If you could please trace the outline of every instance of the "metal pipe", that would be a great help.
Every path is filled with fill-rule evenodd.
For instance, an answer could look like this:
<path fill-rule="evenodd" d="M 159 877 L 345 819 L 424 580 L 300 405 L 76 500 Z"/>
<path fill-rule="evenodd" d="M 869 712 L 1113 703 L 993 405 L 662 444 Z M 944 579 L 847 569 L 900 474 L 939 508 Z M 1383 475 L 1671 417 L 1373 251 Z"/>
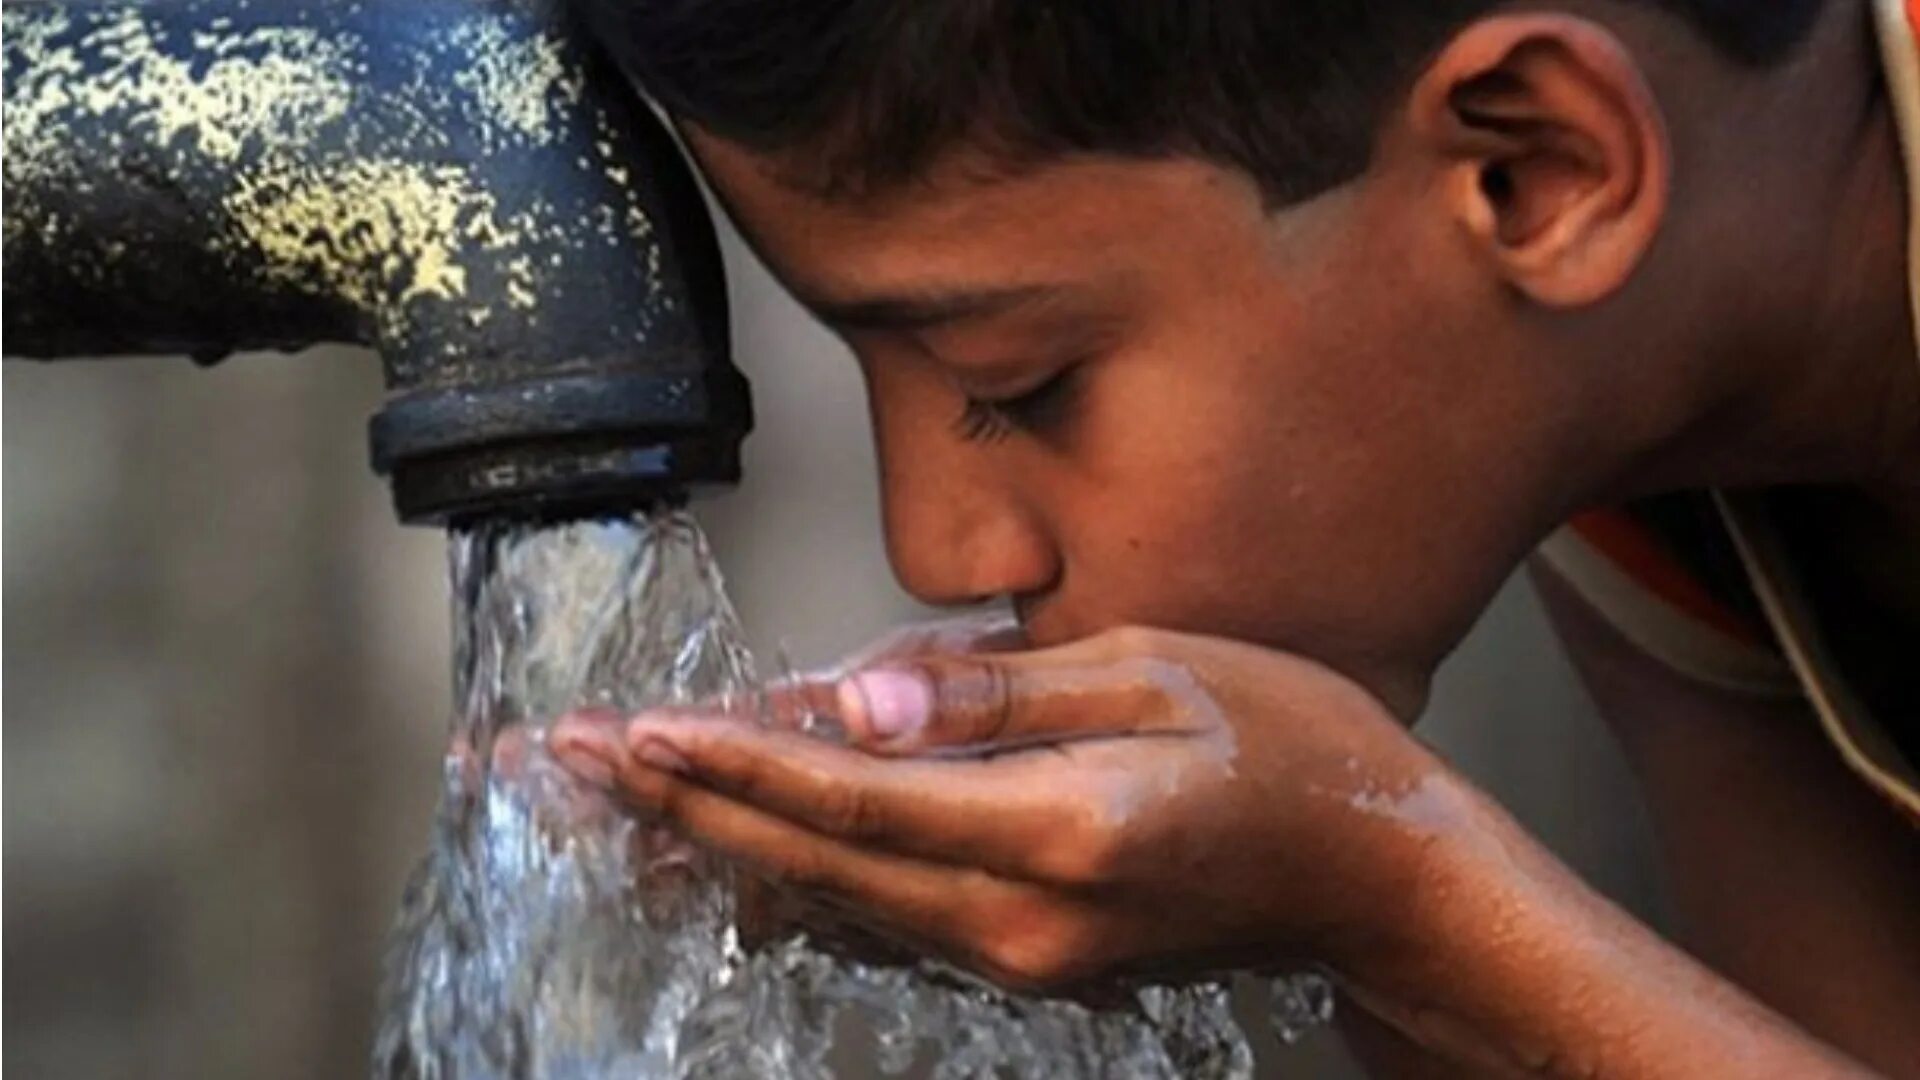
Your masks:
<path fill-rule="evenodd" d="M 730 363 L 723 276 L 709 218 L 677 147 L 634 89 L 550 0 L 21 0 L 4 5 L 4 334 L 7 353 L 38 358 L 185 353 L 209 363 L 239 349 L 297 350 L 321 341 L 363 343 L 379 351 L 392 397 L 371 424 L 373 466 L 391 477 L 397 511 L 408 522 L 597 513 L 681 498 L 693 487 L 738 480 L 738 444 L 752 424 L 745 381 Z"/>

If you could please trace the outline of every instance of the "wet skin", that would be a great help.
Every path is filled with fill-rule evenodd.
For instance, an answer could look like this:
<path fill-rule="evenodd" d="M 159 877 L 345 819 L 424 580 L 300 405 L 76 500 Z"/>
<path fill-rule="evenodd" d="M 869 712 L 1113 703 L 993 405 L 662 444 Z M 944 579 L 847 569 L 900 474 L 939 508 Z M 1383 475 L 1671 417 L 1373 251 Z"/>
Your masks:
<path fill-rule="evenodd" d="M 1352 998 L 1422 1044 L 1496 1075 L 1700 1076 L 1728 1066 L 1747 1076 L 1867 1076 L 1834 1054 L 1799 1040 L 1776 1017 L 1589 894 L 1497 808 L 1437 761 L 1353 683 L 1310 661 L 1226 640 L 1128 628 L 1044 651 L 892 656 L 847 677 L 775 690 L 773 715 L 828 709 L 844 722 L 852 748 L 763 724 L 763 711 L 664 710 L 624 721 L 584 715 L 561 724 L 551 742 L 563 763 L 827 909 L 852 910 L 885 935 L 1023 990 L 1069 992 L 1088 977 L 1193 974 L 1230 967 L 1325 964 Z M 1636 1014 L 1658 1000 L 1657 1027 Z"/>
<path fill-rule="evenodd" d="M 689 131 L 699 162 L 764 260 L 857 354 L 870 389 L 890 558 L 903 584 L 933 604 L 1011 598 L 1027 640 L 920 642 L 866 657 L 853 673 L 785 690 L 840 717 L 853 745 L 841 747 L 715 710 L 561 724 L 553 748 L 584 775 L 782 882 L 851 907 L 900 938 L 1016 985 L 1054 988 L 1086 977 L 1310 960 L 1331 967 L 1352 998 L 1404 1035 L 1478 1074 L 1597 1076 L 1850 1076 L 1854 1066 L 1605 903 L 1408 733 L 1434 666 L 1538 536 L 1580 505 L 1675 485 L 1802 480 L 1908 483 L 1920 425 L 1897 229 L 1902 199 L 1889 122 L 1866 111 L 1868 61 L 1840 15 L 1778 88 L 1698 51 L 1664 110 L 1628 42 L 1673 29 L 1644 13 L 1611 28 L 1559 16 L 1503 16 L 1478 22 L 1437 57 L 1385 129 L 1367 175 L 1307 204 L 1274 210 L 1244 174 L 1199 160 L 1066 159 L 1017 169 L 961 149 L 913 188 L 831 198 L 798 183 L 804 164 Z M 1734 139 L 1714 117 L 1765 101 L 1797 164 L 1722 190 L 1698 176 L 1772 159 L 1770 129 Z M 1837 190 L 1850 193 L 1819 229 L 1724 231 L 1724 205 L 1765 218 Z M 1790 268 L 1761 279 L 1728 265 Z"/>

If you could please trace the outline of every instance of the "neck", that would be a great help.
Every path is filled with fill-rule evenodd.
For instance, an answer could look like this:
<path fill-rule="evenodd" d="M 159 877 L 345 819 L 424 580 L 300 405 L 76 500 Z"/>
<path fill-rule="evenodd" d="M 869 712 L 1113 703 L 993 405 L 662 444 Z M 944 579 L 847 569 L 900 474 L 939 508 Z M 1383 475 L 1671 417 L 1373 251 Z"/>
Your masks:
<path fill-rule="evenodd" d="M 1920 506 L 1920 372 L 1909 283 L 1908 200 L 1897 127 L 1862 3 L 1836 3 L 1803 58 L 1757 81 L 1740 110 L 1718 117 L 1736 171 L 1722 177 L 1777 176 L 1780 182 L 1749 183 L 1751 247 L 1743 251 L 1729 289 L 1699 323 L 1736 328 L 1702 348 L 1709 361 L 1692 423 L 1646 462 L 1657 486 L 1839 485 L 1869 489 L 1902 505 Z M 1725 271 L 1730 256 L 1724 252 L 1702 251 Z"/>

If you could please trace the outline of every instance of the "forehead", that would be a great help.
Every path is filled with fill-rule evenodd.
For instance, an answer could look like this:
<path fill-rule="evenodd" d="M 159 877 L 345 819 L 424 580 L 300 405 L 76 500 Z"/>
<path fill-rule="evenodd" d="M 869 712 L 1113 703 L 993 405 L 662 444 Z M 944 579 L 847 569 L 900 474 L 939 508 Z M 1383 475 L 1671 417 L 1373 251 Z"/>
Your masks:
<path fill-rule="evenodd" d="M 1172 259 L 1205 259 L 1255 241 L 1266 212 L 1257 187 L 1242 173 L 1195 159 L 1071 158 L 1012 171 L 965 152 L 949 155 L 919 181 L 869 195 L 829 196 L 789 182 L 779 160 L 695 130 L 687 137 L 704 172 L 749 240 L 795 290 L 825 296 L 859 292 L 877 281 L 1001 280 L 1042 281 L 1078 279 L 1094 271 L 1121 272 Z"/>

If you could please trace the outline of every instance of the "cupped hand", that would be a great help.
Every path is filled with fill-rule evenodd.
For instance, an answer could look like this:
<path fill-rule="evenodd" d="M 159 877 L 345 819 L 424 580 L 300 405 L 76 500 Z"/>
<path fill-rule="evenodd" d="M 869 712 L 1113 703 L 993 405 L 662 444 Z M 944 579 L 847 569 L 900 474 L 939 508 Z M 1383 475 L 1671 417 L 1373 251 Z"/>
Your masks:
<path fill-rule="evenodd" d="M 562 761 L 707 845 L 828 906 L 853 910 L 892 937 L 1019 989 L 1057 989 L 1093 976 L 1181 973 L 1311 960 L 1339 968 L 1400 920 L 1436 835 L 1471 828 L 1479 800 L 1360 688 L 1327 669 L 1296 657 L 1222 640 L 1127 628 L 1058 648 L 1028 652 L 880 650 L 843 675 L 789 684 L 770 693 L 800 711 L 832 708 L 849 741 L 845 746 L 764 724 L 740 706 L 649 711 L 624 722 L 585 716 L 563 721 L 549 739 Z"/>

